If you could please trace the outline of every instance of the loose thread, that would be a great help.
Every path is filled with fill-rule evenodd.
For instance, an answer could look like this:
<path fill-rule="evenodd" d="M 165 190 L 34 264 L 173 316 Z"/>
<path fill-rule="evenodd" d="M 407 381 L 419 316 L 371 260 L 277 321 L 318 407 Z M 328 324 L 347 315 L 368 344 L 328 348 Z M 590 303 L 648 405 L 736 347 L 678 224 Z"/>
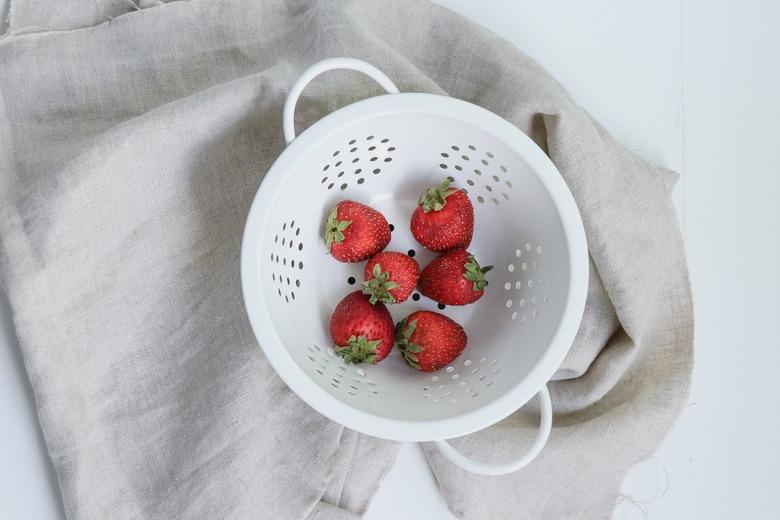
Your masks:
<path fill-rule="evenodd" d="M 661 460 L 656 457 L 651 458 L 656 461 L 662 470 L 665 478 L 665 484 L 663 490 L 658 495 L 658 496 L 647 499 L 643 499 L 629 495 L 620 494 L 616 500 L 616 505 L 626 502 L 630 504 L 640 511 L 645 519 L 649 519 L 649 505 L 656 503 L 662 499 L 667 493 L 670 487 L 671 480 L 668 472 Z"/>

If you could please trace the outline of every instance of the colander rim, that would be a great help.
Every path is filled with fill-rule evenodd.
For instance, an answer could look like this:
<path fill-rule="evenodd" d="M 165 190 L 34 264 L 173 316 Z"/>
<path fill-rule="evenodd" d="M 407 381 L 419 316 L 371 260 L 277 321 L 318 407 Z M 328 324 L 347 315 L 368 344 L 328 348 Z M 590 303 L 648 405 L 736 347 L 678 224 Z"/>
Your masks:
<path fill-rule="evenodd" d="M 362 433 L 390 440 L 423 442 L 458 437 L 483 429 L 505 418 L 530 400 L 550 379 L 563 361 L 571 346 L 581 322 L 588 286 L 588 251 L 583 225 L 574 198 L 551 160 L 525 133 L 499 116 L 481 107 L 459 99 L 427 93 L 401 93 L 377 96 L 353 103 L 328 114 L 301 133 L 284 149 L 268 171 L 257 190 L 245 224 L 240 257 L 241 283 L 246 312 L 253 332 L 265 355 L 278 375 L 302 400 L 331 420 Z M 259 277 L 260 250 L 275 196 L 286 177 L 320 141 L 343 127 L 368 118 L 401 113 L 428 114 L 459 120 L 491 134 L 523 158 L 547 190 L 560 217 L 569 254 L 569 285 L 561 320 L 544 353 L 530 370 L 528 374 L 502 395 L 479 408 L 441 419 L 398 419 L 377 415 L 352 406 L 327 392 L 308 376 L 288 352 L 278 335 L 264 304 L 262 292 L 263 281 Z"/>

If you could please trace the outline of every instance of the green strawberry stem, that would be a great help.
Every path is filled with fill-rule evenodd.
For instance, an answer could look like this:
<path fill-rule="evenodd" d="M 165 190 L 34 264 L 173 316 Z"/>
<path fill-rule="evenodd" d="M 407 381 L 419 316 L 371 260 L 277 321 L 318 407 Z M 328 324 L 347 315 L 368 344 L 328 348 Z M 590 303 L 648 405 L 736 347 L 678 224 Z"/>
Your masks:
<path fill-rule="evenodd" d="M 375 263 L 372 272 L 372 278 L 362 283 L 363 289 L 363 294 L 370 295 L 369 302 L 373 305 L 379 301 L 391 304 L 396 302 L 395 298 L 389 291 L 400 287 L 397 283 L 389 279 L 389 272 L 383 272 L 379 263 Z"/>
<path fill-rule="evenodd" d="M 417 321 L 412 321 L 407 326 L 407 319 L 404 319 L 396 325 L 395 336 L 396 342 L 405 362 L 410 366 L 416 369 L 420 369 L 419 361 L 417 355 L 423 351 L 422 347 L 409 341 L 417 326 Z"/>
<path fill-rule="evenodd" d="M 369 341 L 366 337 L 362 335 L 357 337 L 353 335 L 348 340 L 348 346 L 339 346 L 339 353 L 346 363 L 356 363 L 365 362 L 371 364 L 375 364 L 376 360 L 376 349 L 382 340 L 373 340 Z"/>
<path fill-rule="evenodd" d="M 446 198 L 456 192 L 458 190 L 449 187 L 451 181 L 449 179 L 445 179 L 440 185 L 428 189 L 425 196 L 420 199 L 419 203 L 425 213 L 429 213 L 431 210 L 435 211 L 439 211 L 445 207 L 446 203 Z"/>
<path fill-rule="evenodd" d="M 480 267 L 480 266 L 472 255 L 468 255 L 468 260 L 464 267 L 466 271 L 463 276 L 466 279 L 473 282 L 472 287 L 473 291 L 477 292 L 482 290 L 489 284 L 484 274 L 493 269 L 493 266 Z"/>
<path fill-rule="evenodd" d="M 343 231 L 353 222 L 348 220 L 342 221 L 337 220 L 337 214 L 338 204 L 330 212 L 326 223 L 325 238 L 326 246 L 330 252 L 333 243 L 342 243 L 345 238 Z"/>

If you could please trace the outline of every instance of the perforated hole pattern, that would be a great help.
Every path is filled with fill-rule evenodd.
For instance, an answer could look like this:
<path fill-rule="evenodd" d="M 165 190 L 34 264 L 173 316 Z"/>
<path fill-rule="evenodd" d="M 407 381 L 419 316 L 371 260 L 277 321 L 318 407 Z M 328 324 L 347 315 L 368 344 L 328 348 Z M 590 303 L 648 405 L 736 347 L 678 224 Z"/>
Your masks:
<path fill-rule="evenodd" d="M 288 303 L 296 299 L 295 291 L 302 286 L 301 277 L 304 266 L 303 259 L 304 244 L 301 238 L 301 227 L 296 225 L 295 220 L 290 221 L 282 223 L 281 229 L 274 235 L 274 245 L 269 256 L 273 266 L 271 273 L 271 280 L 276 286 L 276 290 L 278 297 Z"/>
<path fill-rule="evenodd" d="M 440 153 L 440 161 L 439 168 L 453 173 L 452 178 L 468 186 L 463 188 L 467 193 L 471 192 L 477 203 L 482 204 L 489 202 L 497 206 L 504 200 L 510 200 L 510 193 L 514 187 L 510 180 L 501 177 L 509 171 L 506 166 L 497 162 L 494 154 L 489 151 L 480 151 L 473 143 L 464 146 L 456 145 L 451 145 L 449 150 Z"/>
<path fill-rule="evenodd" d="M 497 365 L 497 360 L 482 357 L 475 361 L 470 358 L 460 359 L 446 368 L 443 373 L 437 373 L 431 376 L 431 382 L 421 388 L 423 398 L 432 399 L 434 403 L 445 402 L 457 403 L 462 399 L 475 398 L 479 396 L 481 390 L 493 385 L 493 377 L 500 373 L 500 369 Z"/>
<path fill-rule="evenodd" d="M 529 241 L 517 247 L 514 255 L 516 260 L 507 264 L 505 273 L 506 279 L 503 285 L 506 296 L 505 305 L 507 310 L 511 311 L 511 321 L 519 320 L 522 325 L 530 319 L 538 317 L 543 305 L 550 301 L 549 296 L 542 293 L 544 287 L 554 284 L 554 277 L 548 274 L 546 269 L 549 265 L 549 258 L 544 257 L 542 244 L 533 245 Z"/>
<path fill-rule="evenodd" d="M 470 358 L 459 359 L 444 369 L 430 376 L 430 383 L 420 388 L 423 399 L 432 399 L 434 403 L 444 402 L 457 403 L 462 399 L 478 397 L 481 390 L 493 386 L 493 380 L 501 371 L 496 360 L 484 356 L 475 361 Z M 322 347 L 316 343 L 307 347 L 308 351 L 307 358 L 315 367 L 315 373 L 335 389 L 344 389 L 350 397 L 371 397 L 379 395 L 379 388 L 359 366 L 348 365 L 337 355 L 332 347 Z"/>
<path fill-rule="evenodd" d="M 353 183 L 361 186 L 370 176 L 382 174 L 382 166 L 392 161 L 392 156 L 396 148 L 387 137 L 381 138 L 374 135 L 369 135 L 362 138 L 350 139 L 343 147 L 332 152 L 330 161 L 323 165 L 320 183 L 328 190 L 336 189 L 345 190 Z"/>
<path fill-rule="evenodd" d="M 380 394 L 376 383 L 369 378 L 364 370 L 358 366 L 348 365 L 337 355 L 332 347 L 322 347 L 318 344 L 308 345 L 307 359 L 316 366 L 315 370 L 316 374 L 337 390 L 344 389 L 349 397 L 366 398 Z"/>

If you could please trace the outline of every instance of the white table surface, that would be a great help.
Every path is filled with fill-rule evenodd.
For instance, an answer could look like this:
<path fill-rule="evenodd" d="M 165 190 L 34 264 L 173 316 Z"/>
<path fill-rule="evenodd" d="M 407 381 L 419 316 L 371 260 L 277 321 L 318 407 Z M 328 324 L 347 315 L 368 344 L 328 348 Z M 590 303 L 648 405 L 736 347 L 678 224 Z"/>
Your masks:
<path fill-rule="evenodd" d="M 581 104 L 629 148 L 642 157 L 683 173 L 675 198 L 686 239 L 696 307 L 696 366 L 691 397 L 678 425 L 654 457 L 634 468 L 623 484 L 623 493 L 635 499 L 619 503 L 612 514 L 614 519 L 780 519 L 780 378 L 775 375 L 780 365 L 780 342 L 771 327 L 780 317 L 780 29 L 780 3 L 772 1 L 735 1 L 677 0 L 665 2 L 518 2 L 514 0 L 439 0 L 450 7 L 510 40 L 550 70 Z M 0 518 L 62 519 L 56 482 L 42 441 L 5 299 L 0 297 L 0 446 Z M 418 447 L 407 443 L 364 517 L 368 520 L 452 520 Z M 4 21 L 6 0 L 0 0 L 0 16 Z"/>

